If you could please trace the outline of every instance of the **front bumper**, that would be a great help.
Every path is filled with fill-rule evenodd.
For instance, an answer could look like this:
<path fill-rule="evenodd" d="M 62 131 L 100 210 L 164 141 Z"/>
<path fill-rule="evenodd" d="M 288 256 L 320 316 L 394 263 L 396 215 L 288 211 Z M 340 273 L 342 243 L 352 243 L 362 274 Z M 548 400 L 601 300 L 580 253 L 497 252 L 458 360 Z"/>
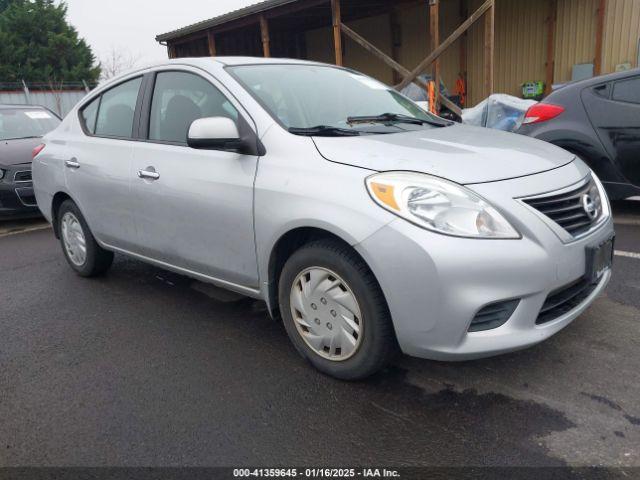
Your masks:
<path fill-rule="evenodd" d="M 466 360 L 485 357 L 522 349 L 544 341 L 580 316 L 605 288 L 612 274 L 607 270 L 586 298 L 570 310 L 539 326 L 536 321 L 546 299 L 551 293 L 568 286 L 586 274 L 586 247 L 600 245 L 613 235 L 613 222 L 610 217 L 589 235 L 574 242 L 563 243 L 552 229 L 526 206 L 514 203 L 510 213 L 516 213 L 518 218 L 514 223 L 524 235 L 521 240 L 477 240 L 449 237 L 428 232 L 401 219 L 395 220 L 355 247 L 369 264 L 381 285 L 391 312 L 399 344 L 405 354 L 437 360 Z M 507 322 L 492 330 L 469 332 L 470 325 L 475 315 L 484 307 L 494 302 L 519 299 L 517 308 Z M 513 192 L 527 188 L 527 179 L 506 182 L 506 195 L 515 203 Z M 546 178 L 553 189 L 554 182 L 563 187 L 562 171 L 539 175 Z M 475 190 L 489 198 L 489 189 L 497 188 L 488 184 Z M 539 188 L 529 182 L 528 188 Z M 524 191 L 525 196 L 535 191 Z"/>
<path fill-rule="evenodd" d="M 0 181 L 0 219 L 8 219 L 36 217 L 41 215 L 37 206 L 30 174 L 31 170 L 31 164 L 26 165 L 15 165 L 8 167 L 1 167 L 5 172 L 4 176 Z"/>

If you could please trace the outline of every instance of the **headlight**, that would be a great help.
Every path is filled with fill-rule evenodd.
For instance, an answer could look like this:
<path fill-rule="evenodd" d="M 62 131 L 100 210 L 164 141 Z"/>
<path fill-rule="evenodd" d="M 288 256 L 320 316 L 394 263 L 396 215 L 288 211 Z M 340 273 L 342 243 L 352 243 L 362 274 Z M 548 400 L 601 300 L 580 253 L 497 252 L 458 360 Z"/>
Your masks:
<path fill-rule="evenodd" d="M 4 178 L 5 174 L 5 170 L 1 169 L 0 170 L 0 180 Z"/>
<path fill-rule="evenodd" d="M 512 239 L 521 238 L 519 234 L 502 215 L 477 194 L 462 186 L 430 175 L 407 172 L 390 172 L 373 175 L 367 178 L 366 183 L 369 192 L 374 201 L 383 208 L 421 227 L 439 233 L 453 236 L 473 238 Z"/>

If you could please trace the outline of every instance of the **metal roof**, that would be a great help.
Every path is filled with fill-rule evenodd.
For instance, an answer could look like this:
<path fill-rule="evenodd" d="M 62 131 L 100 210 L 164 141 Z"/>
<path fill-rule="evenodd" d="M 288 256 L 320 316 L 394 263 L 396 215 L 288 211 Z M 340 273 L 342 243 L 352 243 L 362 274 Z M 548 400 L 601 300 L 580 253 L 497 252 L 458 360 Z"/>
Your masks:
<path fill-rule="evenodd" d="M 234 11 L 206 20 L 166 33 L 162 34 L 156 36 L 156 41 L 161 42 L 171 40 L 204 30 L 242 18 L 269 10 L 273 8 L 288 4 L 297 2 L 299 0 L 265 0 Z"/>

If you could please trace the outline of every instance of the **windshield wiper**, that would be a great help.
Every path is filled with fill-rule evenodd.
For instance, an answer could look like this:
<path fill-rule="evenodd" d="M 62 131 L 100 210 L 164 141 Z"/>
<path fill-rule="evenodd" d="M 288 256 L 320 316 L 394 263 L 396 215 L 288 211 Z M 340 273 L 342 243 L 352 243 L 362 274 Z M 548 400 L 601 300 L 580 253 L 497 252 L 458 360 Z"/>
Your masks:
<path fill-rule="evenodd" d="M 305 128 L 295 127 L 288 128 L 288 131 L 293 134 L 305 136 L 325 136 L 329 137 L 348 136 L 357 136 L 361 134 L 358 131 L 324 125 L 320 125 L 318 126 Z"/>
<path fill-rule="evenodd" d="M 419 125 L 426 124 L 442 127 L 450 125 L 450 123 L 437 121 L 438 120 L 428 120 L 401 114 L 389 113 L 385 113 L 377 116 L 355 116 L 347 118 L 347 123 L 351 124 L 364 123 L 378 123 L 389 124 L 398 123 L 415 124 Z"/>

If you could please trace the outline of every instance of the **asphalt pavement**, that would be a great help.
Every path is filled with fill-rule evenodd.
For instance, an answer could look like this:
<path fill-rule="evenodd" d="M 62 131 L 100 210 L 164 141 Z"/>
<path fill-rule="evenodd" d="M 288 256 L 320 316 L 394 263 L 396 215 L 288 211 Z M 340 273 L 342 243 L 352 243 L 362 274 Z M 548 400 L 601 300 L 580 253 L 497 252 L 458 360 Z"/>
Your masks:
<path fill-rule="evenodd" d="M 0 466 L 151 466 L 328 465 L 451 466 L 473 465 L 548 466 L 571 465 L 640 466 L 640 259 L 628 254 L 640 253 L 640 201 L 616 204 L 617 254 L 613 279 L 606 293 L 578 320 L 550 340 L 529 350 L 485 360 L 452 364 L 400 357 L 389 368 L 366 382 L 346 383 L 325 377 L 303 362 L 290 344 L 281 325 L 268 317 L 264 305 L 118 255 L 107 277 L 89 280 L 77 277 L 67 265 L 51 230 L 41 223 L 0 225 Z"/>

